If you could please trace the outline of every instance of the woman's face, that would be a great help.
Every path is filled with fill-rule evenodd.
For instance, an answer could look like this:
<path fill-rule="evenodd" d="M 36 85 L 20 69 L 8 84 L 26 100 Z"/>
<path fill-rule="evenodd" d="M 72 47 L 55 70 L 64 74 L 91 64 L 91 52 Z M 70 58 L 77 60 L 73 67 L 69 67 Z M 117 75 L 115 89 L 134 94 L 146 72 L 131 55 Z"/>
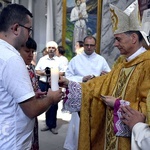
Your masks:
<path fill-rule="evenodd" d="M 76 42 L 75 47 L 75 49 L 79 49 L 80 47 L 79 42 Z"/>
<path fill-rule="evenodd" d="M 33 53 L 36 51 L 34 49 L 30 49 L 26 47 L 21 47 L 20 51 L 20 55 L 21 55 L 26 65 L 30 65 L 32 60 L 33 60 Z"/>

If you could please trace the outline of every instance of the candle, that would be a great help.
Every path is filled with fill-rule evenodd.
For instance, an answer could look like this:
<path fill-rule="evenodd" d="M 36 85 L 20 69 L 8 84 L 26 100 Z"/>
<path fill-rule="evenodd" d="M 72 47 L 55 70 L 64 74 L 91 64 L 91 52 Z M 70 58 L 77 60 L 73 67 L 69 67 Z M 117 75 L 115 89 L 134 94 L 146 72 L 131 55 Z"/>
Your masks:
<path fill-rule="evenodd" d="M 58 82 L 59 78 L 59 71 L 58 67 L 52 67 L 51 70 L 51 87 L 52 91 L 57 91 L 59 88 Z"/>

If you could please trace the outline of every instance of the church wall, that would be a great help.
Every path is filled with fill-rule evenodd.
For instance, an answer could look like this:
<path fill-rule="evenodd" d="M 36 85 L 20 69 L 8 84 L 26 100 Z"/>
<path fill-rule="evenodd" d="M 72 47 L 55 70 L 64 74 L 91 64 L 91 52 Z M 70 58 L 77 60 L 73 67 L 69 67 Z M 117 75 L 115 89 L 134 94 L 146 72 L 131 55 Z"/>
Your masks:
<path fill-rule="evenodd" d="M 101 55 L 105 57 L 111 68 L 112 65 L 119 55 L 119 53 L 118 49 L 113 47 L 114 37 L 113 39 L 112 27 L 110 18 L 109 5 L 110 2 L 115 5 L 119 8 L 123 10 L 130 4 L 135 0 L 103 0 L 102 22 L 102 27 L 101 25 L 102 30 L 101 35 L 101 45 L 100 47 Z M 33 16 L 34 16 L 33 20 L 33 24 L 34 32 L 33 37 L 36 41 L 38 44 L 38 59 L 42 56 L 41 52 L 45 45 L 46 41 L 46 22 L 47 20 L 45 15 L 47 10 L 46 9 L 46 1 L 48 0 L 33 0 Z M 54 14 L 54 40 L 60 45 L 61 45 L 62 35 L 62 4 L 63 0 L 53 0 Z M 21 0 L 19 2 L 27 7 L 27 1 Z"/>
<path fill-rule="evenodd" d="M 46 15 L 47 11 L 46 6 L 46 1 L 48 0 L 32 0 L 33 4 L 33 11 L 32 9 L 33 17 L 33 34 L 32 36 L 37 43 L 37 60 L 39 60 L 39 59 L 42 55 L 41 51 L 42 51 L 46 44 L 46 20 L 47 22 Z M 24 5 L 27 9 L 28 7 L 28 0 L 20 0 L 20 4 Z"/>

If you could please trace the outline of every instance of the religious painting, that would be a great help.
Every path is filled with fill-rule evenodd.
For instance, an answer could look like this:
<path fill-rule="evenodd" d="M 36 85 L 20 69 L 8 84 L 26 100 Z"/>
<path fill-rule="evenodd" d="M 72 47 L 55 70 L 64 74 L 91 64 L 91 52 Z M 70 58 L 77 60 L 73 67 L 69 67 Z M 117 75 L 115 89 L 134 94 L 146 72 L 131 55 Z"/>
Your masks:
<path fill-rule="evenodd" d="M 102 7 L 101 9 L 102 4 L 102 0 L 63 0 L 63 15 L 62 34 L 62 45 L 65 47 L 66 51 L 66 56 L 67 56 L 69 60 L 74 56 L 76 55 L 76 52 L 75 45 L 77 41 L 83 41 L 84 37 L 85 37 L 88 35 L 92 35 L 97 39 L 96 52 L 99 53 L 100 53 L 100 45 L 101 25 L 101 15 Z"/>
<path fill-rule="evenodd" d="M 138 0 L 140 12 L 141 17 L 142 19 L 143 11 L 150 8 L 150 0 Z"/>

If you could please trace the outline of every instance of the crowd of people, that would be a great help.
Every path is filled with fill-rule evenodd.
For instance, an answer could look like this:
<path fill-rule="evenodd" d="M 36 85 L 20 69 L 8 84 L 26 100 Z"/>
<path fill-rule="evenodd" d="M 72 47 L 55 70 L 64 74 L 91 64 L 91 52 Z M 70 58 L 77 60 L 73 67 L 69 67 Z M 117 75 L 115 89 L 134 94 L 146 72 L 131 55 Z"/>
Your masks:
<path fill-rule="evenodd" d="M 39 150 L 38 119 L 36 117 L 45 112 L 45 125 L 40 131 L 49 131 L 55 134 L 59 134 L 57 130 L 57 117 L 58 103 L 63 99 L 63 109 L 72 113 L 72 117 L 69 123 L 67 134 L 64 145 L 64 148 L 68 150 L 110 150 L 148 150 L 150 145 L 150 83 L 150 52 L 145 47 L 144 40 L 149 47 L 148 33 L 146 33 L 140 28 L 141 24 L 139 17 L 138 2 L 131 13 L 127 14 L 113 5 L 110 5 L 110 9 L 113 31 L 115 40 L 114 45 L 120 52 L 121 56 L 111 70 L 105 58 L 95 52 L 97 41 L 95 37 L 91 35 L 85 35 L 82 41 L 76 40 L 76 55 L 69 62 L 65 54 L 65 48 L 54 41 L 47 42 L 42 52 L 43 56 L 36 62 L 34 58 L 37 47 L 36 41 L 31 37 L 32 31 L 32 13 L 22 5 L 16 4 L 11 4 L 4 8 L 0 15 L 0 105 L 0 126 L 1 130 L 0 137 L 0 149 L 6 150 L 10 149 L 17 150 Z M 59 85 L 67 90 L 64 91 L 61 88 L 55 91 L 51 91 L 51 69 L 56 66 L 59 71 Z M 87 19 L 86 5 L 84 1 L 75 0 L 77 5 L 74 9 L 76 9 L 80 6 L 81 11 L 80 24 Z M 149 21 L 145 21 L 146 27 Z M 150 10 L 145 13 L 149 14 Z M 83 20 L 82 16 L 86 16 Z M 79 22 L 77 20 L 76 27 Z"/>

